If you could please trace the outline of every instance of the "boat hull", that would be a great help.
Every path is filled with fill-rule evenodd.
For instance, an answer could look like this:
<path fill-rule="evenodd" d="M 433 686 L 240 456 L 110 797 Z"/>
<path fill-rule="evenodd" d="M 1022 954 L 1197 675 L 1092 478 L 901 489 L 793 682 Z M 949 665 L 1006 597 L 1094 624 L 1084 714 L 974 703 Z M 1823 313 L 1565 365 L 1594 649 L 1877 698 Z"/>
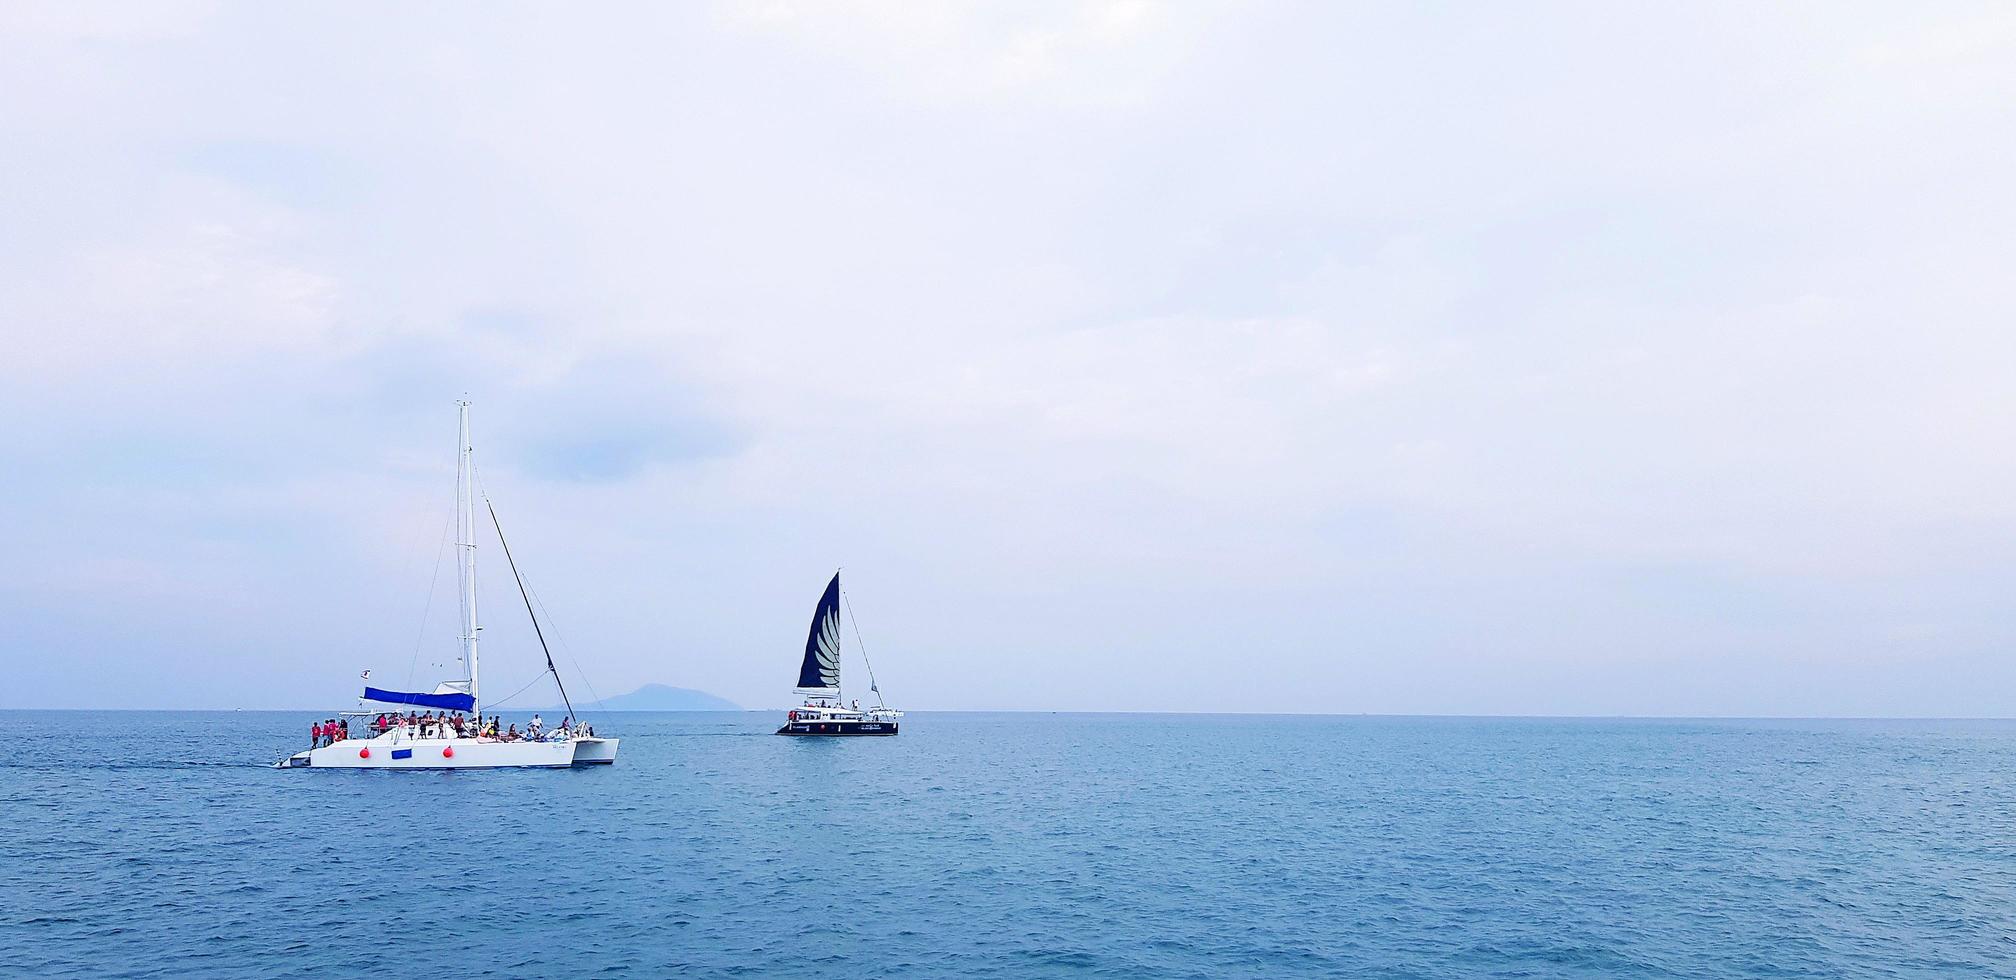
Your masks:
<path fill-rule="evenodd" d="M 573 760 L 573 765 L 609 765 L 615 762 L 620 739 L 610 738 L 589 737 L 575 740 L 576 749 Z"/>
<path fill-rule="evenodd" d="M 898 723 L 891 721 L 813 721 L 791 721 L 777 730 L 776 735 L 824 737 L 865 736 L 893 736 L 898 734 Z"/>
<path fill-rule="evenodd" d="M 574 765 L 580 741 L 512 742 L 475 739 L 404 738 L 385 736 L 371 739 L 350 739 L 299 753 L 277 764 L 280 768 L 407 769 L 565 768 Z M 595 763 L 614 763 L 616 739 L 596 739 L 607 746 L 595 749 Z"/>

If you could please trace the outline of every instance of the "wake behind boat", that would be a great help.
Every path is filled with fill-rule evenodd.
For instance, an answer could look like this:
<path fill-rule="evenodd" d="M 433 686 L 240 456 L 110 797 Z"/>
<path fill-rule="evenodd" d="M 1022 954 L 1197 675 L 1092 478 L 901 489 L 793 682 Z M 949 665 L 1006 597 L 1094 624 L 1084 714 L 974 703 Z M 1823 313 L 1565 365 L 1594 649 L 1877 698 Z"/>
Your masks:
<path fill-rule="evenodd" d="M 346 712 L 341 721 L 314 725 L 311 748 L 275 763 L 275 768 L 456 769 L 523 767 L 554 768 L 615 762 L 619 739 L 596 737 L 592 729 L 577 722 L 529 596 L 486 495 L 485 504 L 545 655 L 546 667 L 567 706 L 568 717 L 548 732 L 536 715 L 524 733 L 496 718 L 486 722 L 481 712 L 475 577 L 475 519 L 468 401 L 459 401 L 457 541 L 461 607 L 461 647 L 467 678 L 441 682 L 432 692 L 400 692 L 366 686 L 359 701 L 430 709 L 424 714 L 379 712 L 369 725 L 369 737 L 351 737 L 349 721 L 354 718 L 362 729 L 371 711 Z"/>
<path fill-rule="evenodd" d="M 892 736 L 898 734 L 898 721 L 904 713 L 881 704 L 880 691 L 866 657 L 865 645 L 861 646 L 863 661 L 869 672 L 871 693 L 876 694 L 877 706 L 863 711 L 857 698 L 850 707 L 845 706 L 840 687 L 841 634 L 839 620 L 843 600 L 837 571 L 819 600 L 807 640 L 796 692 L 804 697 L 804 704 L 788 713 L 787 722 L 774 734 L 798 736 Z M 858 624 L 855 630 L 859 646 Z"/>

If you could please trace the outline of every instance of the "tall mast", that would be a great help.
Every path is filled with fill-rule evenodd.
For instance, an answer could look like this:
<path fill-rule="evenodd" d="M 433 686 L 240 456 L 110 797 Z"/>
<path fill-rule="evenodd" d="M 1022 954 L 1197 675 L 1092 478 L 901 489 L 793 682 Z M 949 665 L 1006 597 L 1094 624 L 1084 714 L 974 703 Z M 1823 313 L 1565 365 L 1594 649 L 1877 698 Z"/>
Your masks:
<path fill-rule="evenodd" d="M 460 554 L 459 573 L 462 625 L 461 638 L 465 663 L 468 671 L 469 693 L 475 703 L 472 713 L 481 718 L 478 660 L 478 638 L 474 532 L 472 448 L 470 438 L 469 413 L 470 401 L 457 401 L 459 418 L 457 504 L 457 545 Z"/>
<path fill-rule="evenodd" d="M 517 584 L 545 656 L 549 672 L 553 677 L 567 711 L 567 718 L 570 724 L 579 720 L 572 707 L 571 700 L 564 689 L 564 685 L 543 635 L 543 630 L 538 621 L 529 592 L 515 565 L 515 560 L 503 535 L 501 524 L 486 494 L 485 501 L 511 571 Z"/>

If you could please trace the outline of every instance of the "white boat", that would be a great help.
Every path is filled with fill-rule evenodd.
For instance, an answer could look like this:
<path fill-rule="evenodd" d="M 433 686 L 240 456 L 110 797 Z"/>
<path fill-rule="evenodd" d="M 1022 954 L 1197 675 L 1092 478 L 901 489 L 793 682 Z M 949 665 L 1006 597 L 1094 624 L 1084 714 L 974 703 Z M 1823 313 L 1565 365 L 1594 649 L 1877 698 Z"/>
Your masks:
<path fill-rule="evenodd" d="M 803 705 L 788 712 L 786 723 L 774 734 L 796 736 L 896 736 L 903 712 L 884 705 L 856 625 L 855 632 L 870 679 L 870 690 L 877 698 L 876 706 L 862 710 L 857 699 L 850 707 L 843 699 L 840 684 L 841 637 L 839 621 L 843 596 L 837 571 L 820 598 L 808 635 L 796 693 L 803 697 Z"/>
<path fill-rule="evenodd" d="M 553 732 L 534 731 L 519 739 L 478 733 L 482 720 L 475 579 L 475 518 L 468 401 L 459 401 L 457 539 L 461 610 L 461 649 L 468 677 L 442 682 L 431 692 L 398 692 L 366 686 L 359 701 L 426 709 L 441 716 L 417 724 L 395 713 L 391 724 L 367 737 L 336 737 L 275 763 L 276 768 L 401 769 L 473 769 L 519 767 L 555 768 L 594 764 L 614 764 L 620 739 L 594 736 L 591 729 L 578 724 L 527 592 L 486 496 L 485 504 L 545 655 L 546 666 L 567 706 L 568 721 Z M 345 712 L 345 721 L 356 718 L 361 729 L 374 712 Z M 466 714 L 472 721 L 466 726 L 450 725 L 446 719 Z"/>

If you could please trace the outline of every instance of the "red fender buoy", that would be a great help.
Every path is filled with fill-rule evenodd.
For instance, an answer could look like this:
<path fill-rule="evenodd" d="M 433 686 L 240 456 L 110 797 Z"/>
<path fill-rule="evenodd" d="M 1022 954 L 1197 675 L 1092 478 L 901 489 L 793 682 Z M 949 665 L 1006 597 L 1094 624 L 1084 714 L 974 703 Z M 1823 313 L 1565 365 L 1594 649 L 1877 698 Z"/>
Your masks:
<path fill-rule="evenodd" d="M 451 745 L 450 747 L 444 747 L 443 752 L 443 758 L 452 758 L 454 755 L 454 751 Z"/>
<path fill-rule="evenodd" d="M 369 747 L 360 749 L 359 758 L 366 759 L 370 758 L 371 753 Z"/>

